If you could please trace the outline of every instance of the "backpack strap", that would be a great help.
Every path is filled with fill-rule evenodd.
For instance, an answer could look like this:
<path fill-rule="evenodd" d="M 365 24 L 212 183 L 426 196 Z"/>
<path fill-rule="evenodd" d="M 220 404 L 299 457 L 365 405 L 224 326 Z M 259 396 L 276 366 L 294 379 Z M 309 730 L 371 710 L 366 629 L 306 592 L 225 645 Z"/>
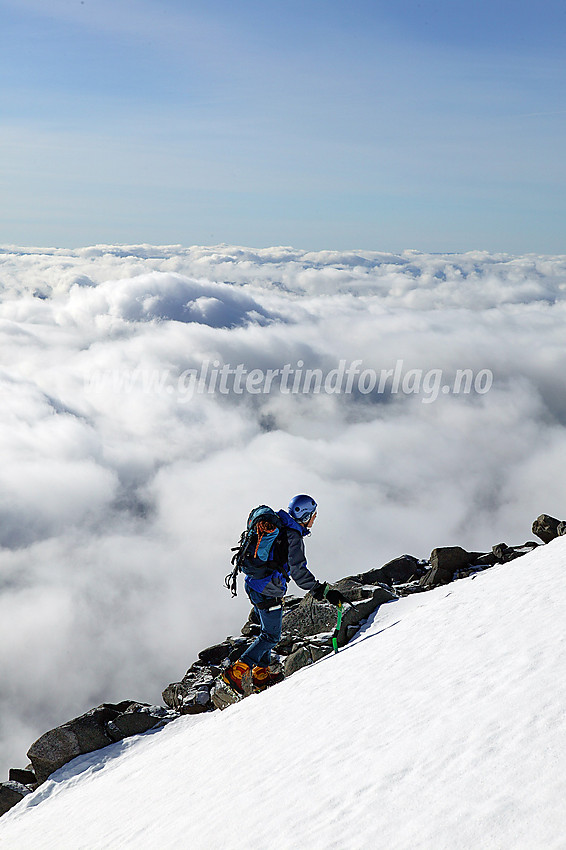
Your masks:
<path fill-rule="evenodd" d="M 237 596 L 237 579 L 240 568 L 239 564 L 236 564 L 232 572 L 228 574 L 225 578 L 224 583 L 226 588 L 231 591 L 232 598 L 233 597 Z"/>

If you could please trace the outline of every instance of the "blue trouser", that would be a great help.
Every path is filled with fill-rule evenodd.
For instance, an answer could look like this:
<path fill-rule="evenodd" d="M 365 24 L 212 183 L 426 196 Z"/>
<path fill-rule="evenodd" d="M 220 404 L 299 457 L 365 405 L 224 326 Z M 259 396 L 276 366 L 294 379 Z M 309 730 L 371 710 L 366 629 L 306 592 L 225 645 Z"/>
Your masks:
<path fill-rule="evenodd" d="M 268 597 L 246 586 L 246 591 L 260 620 L 261 631 L 258 637 L 242 655 L 239 659 L 251 667 L 256 666 L 269 666 L 271 659 L 271 649 L 281 640 L 282 622 L 282 604 L 282 600 Z M 271 602 L 277 606 L 267 609 L 262 606 Z"/>

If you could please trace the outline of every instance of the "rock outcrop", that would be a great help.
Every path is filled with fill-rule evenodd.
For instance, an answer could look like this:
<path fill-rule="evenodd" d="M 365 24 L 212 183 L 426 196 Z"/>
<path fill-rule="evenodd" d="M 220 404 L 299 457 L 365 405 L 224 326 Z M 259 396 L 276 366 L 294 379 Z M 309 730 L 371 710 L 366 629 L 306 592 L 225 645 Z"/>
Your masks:
<path fill-rule="evenodd" d="M 336 633 L 337 609 L 327 602 L 317 602 L 309 593 L 304 598 L 289 596 L 284 601 L 282 638 L 275 649 L 282 661 L 286 677 L 332 652 L 332 638 L 336 636 L 338 648 L 346 645 L 370 616 L 383 604 L 404 595 L 419 592 L 469 576 L 495 565 L 507 563 L 543 544 L 528 541 L 520 546 L 494 545 L 490 553 L 470 552 L 458 546 L 434 548 L 428 560 L 421 560 L 406 554 L 392 560 L 382 566 L 343 578 L 333 584 L 350 602 L 344 607 L 340 630 Z M 55 771 L 76 757 L 100 749 L 129 736 L 143 733 L 183 714 L 194 714 L 214 710 L 210 697 L 212 685 L 224 666 L 238 658 L 260 631 L 259 621 L 253 608 L 239 635 L 202 649 L 180 682 L 169 684 L 163 692 L 163 701 L 170 709 L 127 700 L 116 704 L 105 703 L 44 734 L 30 747 L 28 754 L 31 764 L 24 769 L 11 768 L 8 781 L 0 784 L 0 816 L 34 790 Z M 542 513 L 533 524 L 532 531 L 545 543 L 566 534 L 566 523 Z"/>
<path fill-rule="evenodd" d="M 147 731 L 166 719 L 168 714 L 167 710 L 161 707 L 146 705 L 131 701 L 124 701 L 117 704 L 103 704 L 72 720 L 47 732 L 32 744 L 27 754 L 32 765 L 38 783 L 42 783 L 55 771 L 76 757 L 102 748 L 129 736 Z"/>
<path fill-rule="evenodd" d="M 318 660 L 332 651 L 332 638 L 337 622 L 337 609 L 329 603 L 317 601 L 309 593 L 303 598 L 289 596 L 285 599 L 281 640 L 274 649 L 282 657 L 285 676 L 291 675 L 299 669 Z M 180 682 L 170 684 L 163 692 L 164 703 L 182 714 L 193 714 L 214 710 L 210 695 L 214 680 L 222 672 L 222 665 L 236 660 L 259 633 L 260 626 L 253 608 L 247 621 L 242 628 L 242 636 L 228 637 L 225 641 L 202 650 L 197 659 L 189 668 Z M 345 606 L 340 630 L 337 635 L 337 646 L 344 646 L 358 630 L 360 626 L 381 604 L 398 597 L 391 587 L 376 581 L 372 583 L 363 580 L 363 576 L 352 576 L 334 583 L 335 587 L 341 591 L 354 607 Z"/>
<path fill-rule="evenodd" d="M 21 783 L 14 781 L 10 781 L 0 784 L 0 816 L 4 814 L 24 798 L 27 794 L 31 793 L 32 789 Z"/>
<path fill-rule="evenodd" d="M 420 586 L 424 588 L 430 588 L 449 583 L 453 580 L 456 571 L 470 566 L 481 553 L 471 553 L 458 546 L 444 547 L 433 549 L 430 556 L 430 568 L 425 574 L 420 581 Z"/>
<path fill-rule="evenodd" d="M 337 636 L 337 644 L 341 648 L 354 636 L 363 622 L 382 604 L 400 596 L 423 591 L 469 576 L 497 564 L 506 563 L 529 552 L 539 544 L 529 541 L 519 546 L 509 546 L 504 543 L 495 545 L 490 552 L 470 552 L 459 546 L 439 547 L 433 549 L 428 560 L 422 560 L 407 554 L 394 559 L 379 567 L 338 580 L 333 585 L 344 594 L 354 607 L 345 606 L 340 630 Z M 286 596 L 283 617 L 282 637 L 275 650 L 282 660 L 285 677 L 302 668 L 317 661 L 332 651 L 332 637 L 336 624 L 336 608 L 325 602 L 318 602 L 309 594 L 302 598 Z M 260 631 L 258 619 L 253 608 L 238 637 L 231 637 L 200 652 L 198 658 L 189 668 L 180 682 L 170 684 L 163 692 L 164 703 L 182 714 L 191 714 L 214 710 L 210 697 L 212 685 L 224 666 L 238 658 Z M 545 526 L 557 536 L 560 522 L 542 515 L 535 523 L 545 520 Z"/>
<path fill-rule="evenodd" d="M 557 537 L 564 534 L 564 523 L 555 518 L 545 514 L 541 514 L 533 523 L 532 528 L 532 532 L 546 544 Z"/>
<path fill-rule="evenodd" d="M 428 561 L 420 560 L 411 555 L 405 554 L 390 561 L 381 567 L 353 576 L 365 584 L 371 584 L 380 583 L 385 584 L 391 587 L 395 585 L 407 583 L 423 576 L 429 565 Z"/>

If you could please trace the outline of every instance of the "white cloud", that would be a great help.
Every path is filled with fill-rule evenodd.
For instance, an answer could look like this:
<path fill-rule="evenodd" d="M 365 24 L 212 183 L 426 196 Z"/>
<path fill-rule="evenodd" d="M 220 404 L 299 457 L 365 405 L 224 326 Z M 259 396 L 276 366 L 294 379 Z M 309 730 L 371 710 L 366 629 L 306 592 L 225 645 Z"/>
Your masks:
<path fill-rule="evenodd" d="M 2 644 L 2 765 L 15 760 L 44 729 L 107 699 L 158 700 L 161 688 L 182 675 L 201 647 L 238 630 L 247 612 L 245 597 L 233 602 L 222 586 L 230 555 L 250 506 L 265 501 L 280 507 L 297 491 L 312 492 L 320 504 L 319 518 L 307 550 L 315 574 L 328 579 L 376 566 L 405 551 L 424 558 L 438 544 L 488 549 L 497 542 L 519 543 L 530 537 L 530 522 L 542 511 L 564 517 L 561 485 L 566 454 L 563 332 L 566 288 L 566 258 L 473 254 L 443 256 L 362 252 L 305 252 L 287 248 L 97 246 L 74 251 L 6 248 L 0 251 L 1 412 L 0 593 Z M 485 395 L 441 393 L 433 403 L 423 403 L 423 394 L 296 394 L 215 392 L 183 396 L 178 387 L 184 373 L 207 362 L 253 369 L 308 368 L 330 372 L 341 361 L 361 361 L 364 369 L 442 370 L 442 382 L 452 385 L 458 369 L 493 372 L 493 386 Z"/>

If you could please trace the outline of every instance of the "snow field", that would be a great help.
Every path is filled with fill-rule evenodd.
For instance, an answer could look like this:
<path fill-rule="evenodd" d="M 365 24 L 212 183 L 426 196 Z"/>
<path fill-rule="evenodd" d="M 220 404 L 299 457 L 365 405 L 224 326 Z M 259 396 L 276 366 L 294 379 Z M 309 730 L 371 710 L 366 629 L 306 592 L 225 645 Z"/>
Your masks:
<path fill-rule="evenodd" d="M 219 713 L 182 718 L 168 726 L 75 760 L 0 820 L 0 849 L 8 850 L 102 850 L 189 847 L 193 850 L 368 850 L 563 850 L 566 846 L 566 786 L 564 705 L 566 694 L 565 584 L 566 539 L 560 539 L 526 556 L 468 579 L 383 606 L 351 645 L 266 692 Z"/>

